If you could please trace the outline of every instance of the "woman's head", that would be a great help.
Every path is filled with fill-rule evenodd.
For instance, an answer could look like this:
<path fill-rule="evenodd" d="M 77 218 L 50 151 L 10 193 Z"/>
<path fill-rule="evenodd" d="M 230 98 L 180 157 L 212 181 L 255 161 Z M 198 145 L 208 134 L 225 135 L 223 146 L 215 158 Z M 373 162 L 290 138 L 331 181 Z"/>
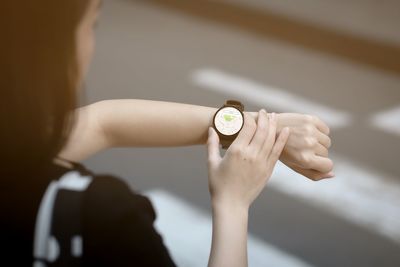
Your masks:
<path fill-rule="evenodd" d="M 94 43 L 93 28 L 97 15 L 99 0 L 62 0 L 58 1 L 50 0 L 13 0 L 0 4 L 0 118 L 1 128 L 0 135 L 2 171 L 13 173 L 17 170 L 31 171 L 51 162 L 52 158 L 57 154 L 64 144 L 67 136 L 70 123 L 70 112 L 75 108 L 78 88 L 82 83 L 90 61 Z"/>

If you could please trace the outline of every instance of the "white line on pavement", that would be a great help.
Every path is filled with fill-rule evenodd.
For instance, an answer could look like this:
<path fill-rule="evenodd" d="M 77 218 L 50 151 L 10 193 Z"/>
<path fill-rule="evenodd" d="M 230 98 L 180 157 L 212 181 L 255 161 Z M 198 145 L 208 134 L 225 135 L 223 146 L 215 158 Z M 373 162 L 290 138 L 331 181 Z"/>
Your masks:
<path fill-rule="evenodd" d="M 370 121 L 372 125 L 386 132 L 388 132 L 392 134 L 400 135 L 400 106 L 388 110 L 384 111 L 383 111 L 376 114 L 371 117 Z"/>
<path fill-rule="evenodd" d="M 155 208 L 157 214 L 156 227 L 163 237 L 165 243 L 178 266 L 202 267 L 207 266 L 211 244 L 212 226 L 212 222 L 209 214 L 179 198 L 165 191 L 159 190 L 153 190 L 143 193 L 150 198 Z M 312 267 L 298 258 L 283 251 L 255 237 L 250 234 L 248 240 L 248 256 L 249 266 L 256 267 L 274 266 L 285 267 Z"/>
<path fill-rule="evenodd" d="M 302 97 L 293 94 L 278 88 L 271 87 L 234 75 L 219 70 L 208 68 L 196 70 L 192 76 L 193 82 L 202 88 L 223 93 L 229 96 L 237 97 L 244 99 L 260 106 L 265 107 L 270 110 L 273 109 L 310 114 L 314 114 L 317 115 L 327 123 L 330 127 L 335 128 L 344 127 L 350 123 L 351 117 L 348 113 L 338 110 L 316 103 L 310 101 Z"/>
<path fill-rule="evenodd" d="M 390 178 L 368 169 L 358 166 L 354 163 L 341 157 L 333 155 L 333 159 L 335 163 L 335 171 L 336 177 L 317 182 L 311 181 L 296 173 L 279 162 L 276 167 L 272 178 L 268 185 L 286 194 L 305 199 L 310 205 L 314 205 L 330 211 L 353 223 L 378 233 L 385 237 L 394 241 L 400 244 L 400 184 L 394 178 Z"/>

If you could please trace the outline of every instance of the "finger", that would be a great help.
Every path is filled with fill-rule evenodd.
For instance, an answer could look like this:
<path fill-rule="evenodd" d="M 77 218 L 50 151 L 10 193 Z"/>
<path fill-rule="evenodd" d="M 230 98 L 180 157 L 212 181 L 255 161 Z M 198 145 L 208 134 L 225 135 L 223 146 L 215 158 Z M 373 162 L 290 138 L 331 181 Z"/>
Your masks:
<path fill-rule="evenodd" d="M 296 172 L 310 179 L 310 180 L 317 181 L 324 179 L 331 178 L 332 178 L 336 175 L 333 172 L 325 173 L 320 172 L 315 170 L 307 169 L 302 168 L 295 165 L 286 165 Z"/>
<path fill-rule="evenodd" d="M 327 173 L 332 171 L 333 167 L 333 162 L 332 160 L 328 158 L 315 155 L 311 161 L 310 160 L 309 168 L 323 173 Z"/>
<path fill-rule="evenodd" d="M 280 156 L 287 141 L 289 136 L 289 128 L 287 127 L 285 127 L 280 133 L 273 147 L 269 157 L 268 158 L 268 163 L 269 163 L 271 167 L 275 165 Z"/>
<path fill-rule="evenodd" d="M 322 157 L 328 157 L 329 155 L 328 149 L 324 146 L 319 143 L 316 146 L 315 154 Z"/>
<path fill-rule="evenodd" d="M 254 119 L 249 115 L 245 113 L 244 114 L 244 123 L 243 127 L 234 141 L 232 142 L 231 146 L 238 146 L 242 147 L 244 146 L 248 146 L 250 142 L 254 135 L 255 131 L 257 127 Z"/>
<path fill-rule="evenodd" d="M 275 113 L 271 113 L 270 115 L 269 113 L 268 128 L 268 132 L 262 148 L 261 153 L 264 157 L 268 157 L 270 155 L 272 148 L 275 143 L 276 139 L 276 130 L 277 126 L 276 119 L 276 115 Z"/>
<path fill-rule="evenodd" d="M 317 131 L 316 136 L 317 134 L 317 139 L 321 145 L 322 145 L 327 148 L 330 148 L 331 146 L 331 141 L 330 137 L 323 133 L 319 131 Z"/>
<path fill-rule="evenodd" d="M 216 162 L 221 159 L 221 157 L 219 149 L 219 139 L 218 135 L 212 127 L 209 127 L 207 144 L 208 156 L 209 163 L 210 162 Z"/>
<path fill-rule="evenodd" d="M 329 135 L 330 131 L 330 130 L 327 124 L 320 119 L 319 117 L 315 116 L 313 116 L 314 118 L 315 123 L 317 128 L 318 129 L 323 133 L 327 135 Z"/>
<path fill-rule="evenodd" d="M 255 152 L 255 153 L 259 153 L 262 150 L 263 146 L 268 134 L 268 126 L 269 122 L 268 115 L 265 110 L 260 110 L 257 121 L 257 129 L 252 140 L 249 145 Z"/>

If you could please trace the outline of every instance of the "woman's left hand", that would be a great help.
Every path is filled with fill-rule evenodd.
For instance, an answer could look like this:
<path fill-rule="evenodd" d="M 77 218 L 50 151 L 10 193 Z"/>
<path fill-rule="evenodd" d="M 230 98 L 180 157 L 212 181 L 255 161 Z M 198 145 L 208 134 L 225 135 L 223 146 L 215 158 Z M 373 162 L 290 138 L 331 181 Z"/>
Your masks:
<path fill-rule="evenodd" d="M 328 150 L 331 145 L 331 140 L 329 136 L 330 129 L 322 120 L 315 116 L 305 114 L 291 113 L 281 113 L 277 115 L 277 135 L 285 127 L 289 127 L 291 134 L 279 159 L 286 165 L 298 173 L 303 175 L 312 180 L 316 181 L 326 178 L 330 178 L 334 176 L 332 171 L 333 167 L 333 163 L 329 156 Z M 251 116 L 257 117 L 257 112 L 251 112 Z"/>
<path fill-rule="evenodd" d="M 334 176 L 332 171 L 333 167 L 333 161 L 329 158 L 329 154 L 328 150 L 331 146 L 331 140 L 329 136 L 330 130 L 328 126 L 320 119 L 316 116 L 293 113 L 282 113 L 278 115 L 278 121 L 277 134 L 285 127 L 289 127 L 291 131 L 291 134 L 280 159 L 283 163 L 297 172 L 313 180 L 320 180 L 326 178 L 330 178 Z"/>

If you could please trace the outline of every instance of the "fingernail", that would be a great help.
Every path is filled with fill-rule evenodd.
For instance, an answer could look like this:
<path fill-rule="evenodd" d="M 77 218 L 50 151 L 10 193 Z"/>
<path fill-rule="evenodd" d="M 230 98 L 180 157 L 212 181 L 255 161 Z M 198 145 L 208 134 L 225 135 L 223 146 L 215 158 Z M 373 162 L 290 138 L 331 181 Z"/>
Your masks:
<path fill-rule="evenodd" d="M 274 120 L 275 122 L 276 116 L 276 115 L 273 111 L 272 116 L 272 120 Z"/>
<path fill-rule="evenodd" d="M 266 113 L 267 113 L 265 109 L 261 109 L 261 112 Z"/>

